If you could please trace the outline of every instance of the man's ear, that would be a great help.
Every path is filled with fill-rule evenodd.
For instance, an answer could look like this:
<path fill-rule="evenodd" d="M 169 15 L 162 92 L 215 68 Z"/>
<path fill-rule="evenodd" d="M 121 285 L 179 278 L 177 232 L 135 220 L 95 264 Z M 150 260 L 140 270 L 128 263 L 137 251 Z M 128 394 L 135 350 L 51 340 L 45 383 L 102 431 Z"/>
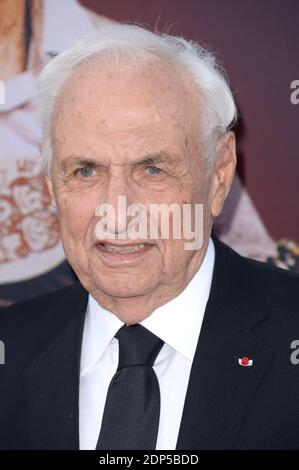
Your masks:
<path fill-rule="evenodd" d="M 217 145 L 216 155 L 213 167 L 211 203 L 211 214 L 214 218 L 219 215 L 222 209 L 223 205 L 231 186 L 235 172 L 236 166 L 236 143 L 235 134 L 231 131 L 227 131 L 220 139 Z"/>
<path fill-rule="evenodd" d="M 52 182 L 49 176 L 47 175 L 45 175 L 46 182 L 47 188 L 51 198 L 51 204 L 57 208 L 57 206 L 54 193 Z"/>

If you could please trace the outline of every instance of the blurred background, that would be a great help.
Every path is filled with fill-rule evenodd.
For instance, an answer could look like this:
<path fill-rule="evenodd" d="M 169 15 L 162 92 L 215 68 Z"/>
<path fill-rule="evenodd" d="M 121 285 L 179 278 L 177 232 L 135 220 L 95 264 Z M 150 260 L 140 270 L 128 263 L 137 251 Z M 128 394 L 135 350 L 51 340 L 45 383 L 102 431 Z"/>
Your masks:
<path fill-rule="evenodd" d="M 0 92 L 0 307 L 74 283 L 75 277 L 64 257 L 59 237 L 59 227 L 55 210 L 51 204 L 40 167 L 39 152 L 42 136 L 34 99 L 36 79 L 43 66 L 81 35 L 94 28 L 99 28 L 110 22 L 136 22 L 150 28 L 197 40 L 215 52 L 225 68 L 238 105 L 240 117 L 235 129 L 238 139 L 238 167 L 232 190 L 221 215 L 215 222 L 214 229 L 220 238 L 241 254 L 288 269 L 299 272 L 299 158 L 299 0 L 154 0 L 148 1 L 126 0 L 121 2 L 110 0 L 0 0 L 0 84 L 5 91 L 3 100 Z"/>

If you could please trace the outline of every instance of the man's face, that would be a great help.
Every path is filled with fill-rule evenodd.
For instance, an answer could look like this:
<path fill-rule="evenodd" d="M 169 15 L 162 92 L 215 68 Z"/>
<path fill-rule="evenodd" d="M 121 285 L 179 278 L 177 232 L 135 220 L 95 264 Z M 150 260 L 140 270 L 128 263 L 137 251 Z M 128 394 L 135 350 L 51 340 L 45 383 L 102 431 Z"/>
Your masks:
<path fill-rule="evenodd" d="M 58 99 L 54 115 L 53 142 L 54 153 L 50 187 L 58 208 L 62 240 L 67 257 L 85 288 L 98 298 L 102 295 L 120 298 L 146 297 L 154 294 L 158 302 L 184 288 L 197 269 L 203 256 L 209 236 L 211 224 L 211 208 L 210 181 L 201 162 L 202 154 L 195 136 L 198 129 L 197 108 L 195 94 L 188 92 L 183 79 L 179 80 L 172 69 L 161 62 L 155 61 L 146 65 L 141 71 L 113 73 L 102 65 L 85 66 L 78 69 L 63 89 Z M 203 247 L 194 251 L 184 249 L 186 240 L 182 239 L 134 240 L 120 240 L 116 238 L 102 241 L 95 237 L 95 227 L 99 219 L 95 214 L 96 207 L 103 203 L 111 204 L 117 213 L 118 196 L 125 196 L 127 206 L 136 203 L 144 205 L 149 216 L 150 204 L 169 204 L 204 203 L 204 222 Z M 123 216 L 116 220 L 116 231 L 124 231 L 130 219 Z M 126 245 L 127 251 L 119 250 L 119 245 Z"/>

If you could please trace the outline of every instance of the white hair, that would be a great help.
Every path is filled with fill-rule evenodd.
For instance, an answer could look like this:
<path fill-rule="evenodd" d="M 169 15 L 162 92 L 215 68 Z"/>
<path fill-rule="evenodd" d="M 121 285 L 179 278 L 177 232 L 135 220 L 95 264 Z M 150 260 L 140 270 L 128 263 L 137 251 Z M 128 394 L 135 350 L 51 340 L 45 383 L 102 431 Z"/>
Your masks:
<path fill-rule="evenodd" d="M 161 32 L 152 32 L 139 25 L 131 24 L 113 24 L 96 29 L 80 38 L 76 43 L 52 59 L 45 67 L 39 76 L 37 90 L 37 104 L 41 116 L 43 129 L 42 164 L 45 171 L 49 173 L 51 168 L 52 154 L 52 116 L 56 98 L 62 86 L 78 66 L 103 59 L 112 63 L 119 63 L 120 59 L 129 56 L 147 59 L 149 55 L 164 59 L 175 66 L 180 66 L 197 90 L 201 108 L 199 113 L 202 117 L 198 133 L 199 140 L 205 143 L 204 157 L 209 167 L 213 160 L 218 139 L 222 135 L 233 126 L 237 118 L 237 108 L 224 71 L 214 54 L 196 42 Z M 134 66 L 138 66 L 141 62 L 137 59 Z"/>

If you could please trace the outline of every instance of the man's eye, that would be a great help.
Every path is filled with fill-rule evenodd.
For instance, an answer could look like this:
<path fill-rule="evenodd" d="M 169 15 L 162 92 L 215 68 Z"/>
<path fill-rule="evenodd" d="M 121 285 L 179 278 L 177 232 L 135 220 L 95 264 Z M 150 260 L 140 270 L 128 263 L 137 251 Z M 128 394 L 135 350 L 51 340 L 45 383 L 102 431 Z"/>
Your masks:
<path fill-rule="evenodd" d="M 85 167 L 80 169 L 79 168 L 78 173 L 79 175 L 88 178 L 86 177 L 90 177 L 94 176 L 95 172 L 94 168 L 89 167 Z"/>
<path fill-rule="evenodd" d="M 150 176 L 154 176 L 161 173 L 163 171 L 160 168 L 156 167 L 147 167 L 145 170 Z"/>

